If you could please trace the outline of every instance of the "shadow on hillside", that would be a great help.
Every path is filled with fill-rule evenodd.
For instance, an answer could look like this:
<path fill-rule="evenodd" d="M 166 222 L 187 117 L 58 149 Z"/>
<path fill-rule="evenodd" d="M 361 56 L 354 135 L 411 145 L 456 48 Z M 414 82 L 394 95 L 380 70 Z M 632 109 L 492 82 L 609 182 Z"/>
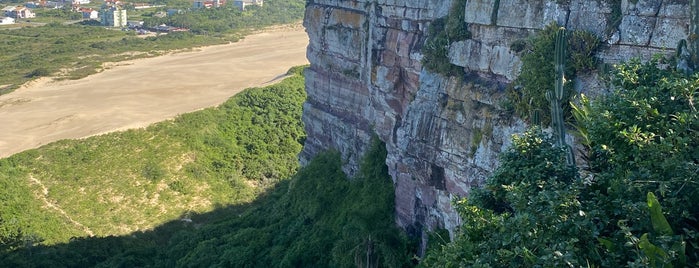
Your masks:
<path fill-rule="evenodd" d="M 221 234 L 215 231 L 236 229 L 238 225 L 248 225 L 245 221 L 259 217 L 258 212 L 268 210 L 274 203 L 288 188 L 288 181 L 283 181 L 259 196 L 253 202 L 244 204 L 220 207 L 206 213 L 190 213 L 181 215 L 179 219 L 170 221 L 151 230 L 135 232 L 125 236 L 91 237 L 79 237 L 73 238 L 67 243 L 48 246 L 40 245 L 31 245 L 31 239 L 25 238 L 21 248 L 0 256 L 0 267 L 142 267 L 146 266 L 155 267 L 172 267 L 177 265 L 177 260 L 186 256 L 194 245 Z M 183 250 L 177 248 L 185 246 Z"/>
<path fill-rule="evenodd" d="M 396 227 L 394 216 L 394 188 L 385 163 L 387 153 L 384 145 L 375 139 L 361 166 L 361 175 L 349 180 L 342 170 L 340 154 L 336 152 L 320 154 L 288 180 L 283 180 L 248 204 L 217 208 L 211 212 L 194 215 L 182 215 L 181 219 L 171 221 L 148 231 L 138 232 L 123 236 L 74 238 L 68 243 L 49 246 L 25 247 L 0 257 L 0 266 L 17 267 L 210 267 L 351 267 L 361 263 L 378 264 L 382 267 L 413 267 L 417 244 Z"/>

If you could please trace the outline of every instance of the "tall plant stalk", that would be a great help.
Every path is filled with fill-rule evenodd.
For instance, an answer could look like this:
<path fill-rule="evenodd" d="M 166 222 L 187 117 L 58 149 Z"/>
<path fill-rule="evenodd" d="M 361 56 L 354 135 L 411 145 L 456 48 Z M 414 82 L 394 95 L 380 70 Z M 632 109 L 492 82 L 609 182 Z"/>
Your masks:
<path fill-rule="evenodd" d="M 696 72 L 699 67 L 699 0 L 690 0 L 690 24 L 689 35 L 687 38 L 687 44 L 689 52 L 689 67 L 691 71 Z"/>
<path fill-rule="evenodd" d="M 550 102 L 551 122 L 551 126 L 553 130 L 555 143 L 559 147 L 564 148 L 568 151 L 567 158 L 567 163 L 570 165 L 574 165 L 574 157 L 571 149 L 565 141 L 566 132 L 562 104 L 564 100 L 564 77 L 567 39 L 566 34 L 566 30 L 560 27 L 555 36 L 555 73 L 556 71 L 555 85 L 554 89 L 546 92 L 546 99 Z"/>

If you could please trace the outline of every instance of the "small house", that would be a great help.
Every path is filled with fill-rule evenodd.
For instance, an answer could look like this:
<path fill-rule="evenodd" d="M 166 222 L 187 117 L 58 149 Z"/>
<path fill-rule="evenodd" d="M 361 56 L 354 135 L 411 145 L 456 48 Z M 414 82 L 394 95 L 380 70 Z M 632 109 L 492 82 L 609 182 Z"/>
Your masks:
<path fill-rule="evenodd" d="M 6 17 L 11 17 L 16 19 L 20 19 L 35 18 L 36 14 L 30 9 L 26 7 L 22 6 L 9 6 L 2 9 Z"/>
<path fill-rule="evenodd" d="M 42 3 L 40 2 L 26 2 L 25 5 L 25 7 L 30 8 L 39 8 L 43 7 Z"/>
<path fill-rule="evenodd" d="M 170 16 L 178 14 L 184 14 L 185 12 L 181 9 L 167 9 L 167 15 Z"/>
<path fill-rule="evenodd" d="M 44 5 L 45 8 L 58 9 L 62 8 L 65 6 L 63 2 L 59 1 L 46 1 Z"/>
<path fill-rule="evenodd" d="M 248 6 L 263 6 L 263 0 L 235 0 L 234 2 L 234 6 L 235 6 L 240 10 L 246 10 L 244 9 Z"/>
<path fill-rule="evenodd" d="M 81 16 L 85 19 L 98 19 L 99 17 L 99 13 L 98 11 L 91 8 L 79 8 L 78 11 L 83 15 Z"/>
<path fill-rule="evenodd" d="M 13 24 L 15 23 L 15 19 L 11 17 L 8 17 L 0 16 L 0 25 L 4 25 Z"/>

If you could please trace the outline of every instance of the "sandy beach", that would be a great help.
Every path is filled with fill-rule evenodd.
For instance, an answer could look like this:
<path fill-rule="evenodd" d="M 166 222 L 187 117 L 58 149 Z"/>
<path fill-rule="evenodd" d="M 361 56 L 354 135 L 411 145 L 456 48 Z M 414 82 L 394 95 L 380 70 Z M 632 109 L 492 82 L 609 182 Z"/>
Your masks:
<path fill-rule="evenodd" d="M 248 36 L 236 43 L 194 49 L 193 51 L 174 53 L 153 58 L 133 60 L 111 64 L 107 70 L 83 79 L 58 81 L 47 78 L 32 82 L 9 94 L 0 96 L 0 158 L 62 139 L 76 139 L 121 130 L 144 127 L 153 123 L 172 118 L 180 114 L 218 105 L 245 88 L 264 85 L 283 75 L 290 67 L 309 63 L 305 56 L 308 37 L 301 25 L 293 27 L 278 27 Z"/>

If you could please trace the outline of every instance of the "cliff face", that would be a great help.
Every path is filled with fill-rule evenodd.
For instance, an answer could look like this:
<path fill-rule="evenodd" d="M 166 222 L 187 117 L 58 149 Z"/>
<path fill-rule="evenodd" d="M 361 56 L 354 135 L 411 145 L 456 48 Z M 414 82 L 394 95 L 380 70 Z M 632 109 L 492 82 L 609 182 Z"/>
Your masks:
<path fill-rule="evenodd" d="M 317 153 L 329 149 L 341 151 L 347 173 L 354 174 L 374 132 L 386 143 L 389 155 L 386 162 L 396 187 L 396 222 L 417 236 L 436 227 L 452 230 L 460 222 L 450 203 L 455 196 L 467 196 L 471 188 L 479 185 L 498 166 L 497 155 L 508 146 L 511 135 L 525 130 L 527 124 L 503 111 L 499 105 L 504 97 L 504 86 L 517 77 L 521 64 L 519 56 L 509 48 L 512 43 L 530 36 L 554 21 L 570 29 L 582 29 L 595 33 L 605 44 L 597 55 L 603 62 L 613 64 L 635 57 L 648 60 L 653 54 L 672 54 L 679 40 L 686 38 L 689 26 L 688 0 L 623 0 L 619 9 L 606 0 L 468 0 L 463 11 L 473 37 L 464 41 L 452 43 L 449 48 L 449 61 L 464 68 L 464 79 L 450 78 L 428 72 L 421 67 L 422 49 L 430 22 L 448 14 L 453 1 L 427 0 L 400 1 L 396 0 L 353 1 L 349 0 L 312 0 L 308 4 L 304 23 L 310 39 L 307 55 L 311 64 L 306 74 L 307 101 L 304 106 L 303 118 L 308 136 L 300 157 L 303 164 Z M 598 91 L 603 87 L 596 74 L 582 75 L 574 82 L 579 91 Z"/>

